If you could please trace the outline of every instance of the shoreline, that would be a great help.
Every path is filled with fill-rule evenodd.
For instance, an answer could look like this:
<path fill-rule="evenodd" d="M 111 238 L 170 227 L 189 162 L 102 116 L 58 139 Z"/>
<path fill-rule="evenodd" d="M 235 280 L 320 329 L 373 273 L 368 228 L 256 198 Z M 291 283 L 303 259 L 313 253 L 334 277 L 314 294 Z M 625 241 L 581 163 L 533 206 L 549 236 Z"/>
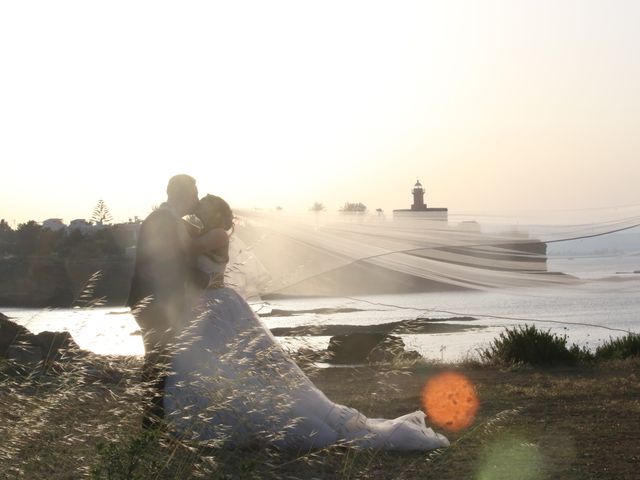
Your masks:
<path fill-rule="evenodd" d="M 504 328 L 536 322 L 524 319 L 520 322 L 500 321 L 478 317 L 441 317 L 435 312 L 435 318 L 416 313 L 389 310 L 385 311 L 352 308 L 350 304 L 334 305 L 330 303 L 319 307 L 311 308 L 316 302 L 305 301 L 283 306 L 285 315 L 281 317 L 272 317 L 267 314 L 263 319 L 277 337 L 283 341 L 285 348 L 295 352 L 301 348 L 321 352 L 326 349 L 330 338 L 341 334 L 384 333 L 402 337 L 407 350 L 416 350 L 424 357 L 432 361 L 463 362 L 470 357 L 474 358 L 476 349 L 486 347 Z M 27 309 L 21 314 L 12 314 L 13 308 L 5 311 L 13 320 L 34 332 L 47 331 L 69 331 L 75 339 L 79 339 L 82 348 L 103 355 L 142 355 L 142 344 L 135 334 L 138 327 L 122 308 L 102 307 L 98 309 L 73 309 L 53 310 Z M 611 338 L 624 334 L 596 328 L 589 328 L 578 325 L 573 328 L 567 324 L 549 324 L 542 321 L 537 327 L 546 330 L 550 328 L 561 336 L 568 334 L 569 341 L 592 351 Z M 636 302 L 627 306 L 623 320 L 616 323 L 604 323 L 601 327 L 621 327 L 636 331 L 634 317 Z M 95 341 L 87 342 L 88 335 L 98 335 Z M 593 322 L 598 323 L 600 314 L 596 312 Z M 498 303 L 492 300 L 489 306 Z M 482 296 L 472 295 L 481 300 Z"/>

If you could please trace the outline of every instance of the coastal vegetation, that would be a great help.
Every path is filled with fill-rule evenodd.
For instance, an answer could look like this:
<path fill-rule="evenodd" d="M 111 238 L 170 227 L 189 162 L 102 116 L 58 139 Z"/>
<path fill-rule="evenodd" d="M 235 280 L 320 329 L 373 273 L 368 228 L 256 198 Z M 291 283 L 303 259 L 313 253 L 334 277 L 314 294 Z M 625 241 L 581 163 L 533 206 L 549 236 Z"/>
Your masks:
<path fill-rule="evenodd" d="M 640 357 L 640 335 L 636 333 L 629 333 L 623 337 L 611 338 L 596 349 L 595 356 L 596 360 L 619 360 L 634 357 Z"/>
<path fill-rule="evenodd" d="M 33 220 L 20 224 L 14 229 L 4 220 L 0 220 L 0 258 L 33 257 L 69 258 L 72 254 L 81 257 L 92 257 L 103 255 L 124 254 L 126 248 L 135 244 L 135 237 L 134 230 L 125 224 L 112 225 L 96 224 L 96 228 L 75 228 L 71 227 L 54 230 L 43 226 Z M 107 210 L 96 215 L 104 221 L 109 215 Z"/>
<path fill-rule="evenodd" d="M 103 274 L 98 290 L 99 295 L 107 298 L 109 304 L 122 304 L 126 298 L 134 258 L 126 256 L 126 250 L 135 244 L 136 222 L 114 225 L 98 225 L 91 229 L 71 228 L 53 230 L 31 221 L 19 225 L 14 231 L 6 221 L 0 220 L 0 305 L 7 306 L 40 307 L 67 307 L 72 304 L 92 275 L 101 270 Z M 103 212 L 101 218 L 105 221 L 107 213 Z"/>
<path fill-rule="evenodd" d="M 588 349 L 574 344 L 567 347 L 567 337 L 539 329 L 533 325 L 525 325 L 506 329 L 486 347 L 480 350 L 480 356 L 483 362 L 490 364 L 505 365 L 515 365 L 520 364 L 536 366 L 571 365 L 609 360 L 621 360 L 633 357 L 640 357 L 640 335 L 630 332 L 619 338 L 610 338 L 592 352 Z"/>
<path fill-rule="evenodd" d="M 345 213 L 358 213 L 363 214 L 367 212 L 367 206 L 360 202 L 346 202 L 340 210 L 340 212 Z"/>
<path fill-rule="evenodd" d="M 319 213 L 326 210 L 326 208 L 323 203 L 319 202 L 314 202 L 314 204 L 310 207 L 310 211 L 314 212 L 315 213 Z"/>
<path fill-rule="evenodd" d="M 506 329 L 487 347 L 481 350 L 480 354 L 482 359 L 489 363 L 500 364 L 516 364 L 520 363 L 534 365 L 548 365 L 563 364 L 574 365 L 579 359 L 582 352 L 577 346 L 567 347 L 567 337 L 554 334 L 549 331 L 543 331 L 532 325 L 526 325 Z"/>

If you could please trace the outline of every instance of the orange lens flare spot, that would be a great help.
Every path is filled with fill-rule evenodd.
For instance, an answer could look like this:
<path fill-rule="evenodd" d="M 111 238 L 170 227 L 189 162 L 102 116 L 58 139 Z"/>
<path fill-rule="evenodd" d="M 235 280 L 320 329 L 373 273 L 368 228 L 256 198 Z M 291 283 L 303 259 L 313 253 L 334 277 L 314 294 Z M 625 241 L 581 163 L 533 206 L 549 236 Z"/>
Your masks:
<path fill-rule="evenodd" d="M 450 431 L 458 431 L 466 428 L 473 424 L 479 407 L 479 401 L 473 385 L 464 375 L 453 372 L 446 372 L 437 375 L 428 381 L 422 391 L 422 404 L 428 416 L 433 423 L 440 427 Z"/>

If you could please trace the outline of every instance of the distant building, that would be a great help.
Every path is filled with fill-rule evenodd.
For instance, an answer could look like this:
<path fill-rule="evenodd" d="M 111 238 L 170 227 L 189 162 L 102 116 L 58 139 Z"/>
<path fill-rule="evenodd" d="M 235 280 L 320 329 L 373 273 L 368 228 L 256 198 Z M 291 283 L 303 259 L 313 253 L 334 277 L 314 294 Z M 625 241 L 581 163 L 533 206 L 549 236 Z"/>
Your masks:
<path fill-rule="evenodd" d="M 49 218 L 51 219 L 44 220 L 42 223 L 42 227 L 48 229 L 52 231 L 58 231 L 66 228 L 66 224 L 63 223 L 62 219 L 58 218 Z"/>
<path fill-rule="evenodd" d="M 95 227 L 84 219 L 75 219 L 70 222 L 68 229 L 69 232 L 76 230 L 80 231 L 80 233 L 87 233 L 93 230 Z"/>
<path fill-rule="evenodd" d="M 412 190 L 413 202 L 410 209 L 399 209 L 393 210 L 394 218 L 414 218 L 430 220 L 448 221 L 448 208 L 429 208 L 424 200 L 425 189 L 418 179 Z"/>

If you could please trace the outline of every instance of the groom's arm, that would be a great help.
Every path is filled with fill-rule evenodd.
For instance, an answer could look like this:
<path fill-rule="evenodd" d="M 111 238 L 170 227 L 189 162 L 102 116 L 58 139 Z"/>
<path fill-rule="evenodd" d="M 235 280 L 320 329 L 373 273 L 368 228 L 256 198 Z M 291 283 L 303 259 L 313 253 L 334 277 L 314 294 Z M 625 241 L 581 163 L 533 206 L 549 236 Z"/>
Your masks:
<path fill-rule="evenodd" d="M 184 256 L 181 252 L 182 248 L 180 242 L 176 219 L 170 213 L 158 211 L 151 215 L 147 220 L 140 238 L 143 248 L 141 253 L 143 257 L 140 274 L 157 301 L 161 303 L 173 301 L 180 291 L 182 283 L 180 278 L 184 269 Z"/>

